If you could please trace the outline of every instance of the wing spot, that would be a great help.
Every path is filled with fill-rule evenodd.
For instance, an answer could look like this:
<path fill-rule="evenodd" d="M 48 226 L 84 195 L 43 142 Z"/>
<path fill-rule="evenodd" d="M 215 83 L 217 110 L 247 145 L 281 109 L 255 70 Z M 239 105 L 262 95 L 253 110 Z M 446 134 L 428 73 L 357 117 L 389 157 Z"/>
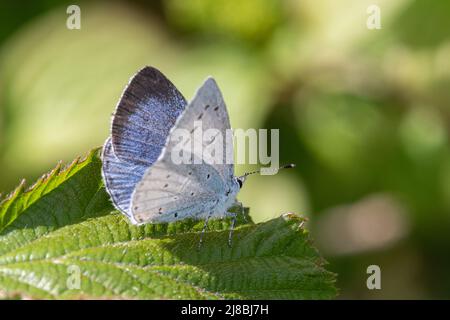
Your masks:
<path fill-rule="evenodd" d="M 168 186 L 168 184 L 166 184 L 165 183 L 164 188 L 167 188 Z"/>
<path fill-rule="evenodd" d="M 169 173 L 166 177 L 167 179 L 170 178 L 170 174 Z"/>
<path fill-rule="evenodd" d="M 162 208 L 159 208 L 158 213 L 161 214 L 162 214 Z"/>
<path fill-rule="evenodd" d="M 207 174 L 207 179 L 211 178 L 210 177 L 210 174 Z"/>
<path fill-rule="evenodd" d="M 231 191 L 232 190 L 228 189 L 225 194 L 226 194 L 227 197 L 230 193 Z"/>
<path fill-rule="evenodd" d="M 192 171 L 191 170 L 188 174 L 188 175 L 192 175 Z"/>
<path fill-rule="evenodd" d="M 193 192 L 191 192 L 191 196 L 194 196 L 195 193 Z"/>
<path fill-rule="evenodd" d="M 174 213 L 174 217 L 178 217 L 178 213 Z"/>
<path fill-rule="evenodd" d="M 214 111 L 218 111 L 219 107 L 220 106 L 216 106 L 214 109 Z"/>
<path fill-rule="evenodd" d="M 211 105 L 206 105 L 204 109 L 207 110 L 210 106 Z"/>
<path fill-rule="evenodd" d="M 204 113 L 200 113 L 197 119 L 198 120 L 200 120 L 202 118 L 203 114 Z"/>

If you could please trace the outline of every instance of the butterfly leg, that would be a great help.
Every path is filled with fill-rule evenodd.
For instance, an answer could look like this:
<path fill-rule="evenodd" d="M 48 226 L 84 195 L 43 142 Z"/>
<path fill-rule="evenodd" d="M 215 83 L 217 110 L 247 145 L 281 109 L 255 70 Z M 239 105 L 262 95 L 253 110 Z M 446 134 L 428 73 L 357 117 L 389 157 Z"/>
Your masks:
<path fill-rule="evenodd" d="M 203 228 L 202 229 L 199 242 L 198 247 L 199 250 L 202 246 L 203 242 L 203 237 L 207 227 L 208 219 L 209 221 L 209 217 L 210 216 L 206 217 Z"/>
<path fill-rule="evenodd" d="M 229 211 L 231 210 L 234 212 L 236 212 L 239 214 L 241 214 L 245 223 L 248 223 L 248 220 L 245 214 L 245 210 L 243 204 L 240 202 L 236 200 L 232 206 L 228 210 L 228 214 L 231 215 L 233 214 Z"/>
<path fill-rule="evenodd" d="M 231 249 L 232 243 L 232 238 L 233 232 L 237 218 L 237 214 L 235 213 L 229 213 L 232 217 L 230 229 L 228 240 L 228 245 Z"/>
<path fill-rule="evenodd" d="M 247 217 L 246 217 L 244 208 L 242 203 L 238 201 L 236 201 L 236 206 L 238 206 L 240 211 L 241 216 L 242 215 L 245 222 L 246 223 L 248 222 Z"/>

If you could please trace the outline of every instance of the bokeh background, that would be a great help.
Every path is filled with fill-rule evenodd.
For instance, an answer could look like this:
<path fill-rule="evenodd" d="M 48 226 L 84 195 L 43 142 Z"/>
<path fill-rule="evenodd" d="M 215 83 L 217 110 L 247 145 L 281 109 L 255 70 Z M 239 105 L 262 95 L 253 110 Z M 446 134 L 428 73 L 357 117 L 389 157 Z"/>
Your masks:
<path fill-rule="evenodd" d="M 281 163 L 297 162 L 297 169 L 283 172 L 273 177 L 253 176 L 239 196 L 257 221 L 263 221 L 287 212 L 301 213 L 309 218 L 309 227 L 318 247 L 330 263 L 329 268 L 338 273 L 339 298 L 393 299 L 404 298 L 450 298 L 450 1 L 376 0 L 250 0 L 84 1 L 72 2 L 48 0 L 44 1 L 0 1 L 0 189 L 4 197 L 24 177 L 30 182 L 55 166 L 58 160 L 68 161 L 103 143 L 109 132 L 110 115 L 129 77 L 144 65 L 152 65 L 162 70 L 189 100 L 207 75 L 214 75 L 222 89 L 235 128 L 279 128 Z M 369 291 L 366 286 L 366 268 L 372 264 L 380 265 L 382 273 L 382 290 Z M 373 3 L 381 8 L 382 30 L 370 30 L 366 27 L 367 9 Z M 68 30 L 66 9 L 70 3 L 81 6 L 81 30 Z"/>

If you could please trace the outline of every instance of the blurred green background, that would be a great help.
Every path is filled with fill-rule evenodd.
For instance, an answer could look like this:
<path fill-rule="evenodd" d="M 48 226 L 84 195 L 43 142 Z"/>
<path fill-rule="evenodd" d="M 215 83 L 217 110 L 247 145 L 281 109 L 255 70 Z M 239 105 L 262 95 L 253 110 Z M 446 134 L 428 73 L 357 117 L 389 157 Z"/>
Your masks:
<path fill-rule="evenodd" d="M 29 183 L 55 166 L 58 160 L 68 161 L 103 143 L 109 133 L 110 115 L 129 77 L 144 65 L 152 65 L 163 71 L 189 100 L 207 75 L 214 75 L 222 89 L 234 128 L 280 128 L 280 163 L 295 162 L 298 168 L 272 177 L 257 176 L 250 178 L 239 197 L 259 222 L 286 212 L 306 214 L 316 244 L 330 263 L 329 269 L 338 272 L 339 298 L 450 298 L 450 1 L 373 0 L 256 0 L 78 1 L 81 11 L 81 30 L 66 29 L 66 7 L 74 2 L 48 0 L 26 2 L 0 1 L 0 189 L 4 197 L 24 176 Z M 382 273 L 382 289 L 370 291 L 366 286 L 366 268 L 372 264 L 380 265 Z M 381 10 L 382 30 L 369 30 L 366 26 L 367 6 L 377 4 Z"/>

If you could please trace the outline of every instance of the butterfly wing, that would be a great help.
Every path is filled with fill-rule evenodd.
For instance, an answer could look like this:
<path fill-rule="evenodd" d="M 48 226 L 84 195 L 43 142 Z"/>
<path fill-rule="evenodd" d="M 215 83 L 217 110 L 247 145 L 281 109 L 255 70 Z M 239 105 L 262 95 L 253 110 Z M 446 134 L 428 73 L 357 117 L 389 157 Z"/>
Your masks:
<path fill-rule="evenodd" d="M 211 156 L 211 150 L 217 148 L 223 150 L 220 159 L 214 163 L 208 162 L 219 174 L 224 182 L 229 182 L 233 176 L 234 172 L 233 157 L 233 142 L 231 132 L 231 127 L 228 112 L 222 95 L 214 78 L 208 78 L 197 92 L 194 98 L 190 103 L 178 121 L 174 129 L 183 129 L 190 132 L 195 144 L 202 145 L 202 152 L 198 153 L 194 146 L 193 150 L 185 143 L 185 151 L 191 151 L 198 159 L 206 159 Z M 194 125 L 201 123 L 201 129 L 205 134 L 212 129 L 215 133 L 207 139 L 199 139 L 195 133 L 198 128 Z M 178 143 L 176 140 L 168 141 L 168 146 L 166 149 L 173 150 Z"/>
<path fill-rule="evenodd" d="M 135 220 L 139 223 L 146 223 L 169 222 L 184 219 L 189 217 L 194 218 L 200 218 L 213 213 L 214 205 L 218 203 L 217 196 L 222 189 L 222 182 L 221 178 L 215 170 L 209 165 L 188 164 L 184 165 L 177 165 L 170 161 L 161 160 L 157 162 L 148 170 L 143 179 L 137 186 L 132 198 L 132 213 Z"/>
<path fill-rule="evenodd" d="M 146 169 L 141 166 L 130 165 L 129 163 L 119 160 L 115 155 L 112 148 L 111 138 L 108 138 L 104 145 L 102 153 L 102 171 L 103 179 L 107 191 L 110 195 L 114 206 L 130 218 L 132 218 L 130 211 L 130 203 L 131 195 L 136 185 L 141 179 Z"/>
<path fill-rule="evenodd" d="M 185 108 L 186 101 L 171 82 L 160 72 L 156 68 L 146 67 L 141 70 L 131 79 L 118 104 L 112 122 L 112 135 L 105 143 L 102 154 L 102 172 L 107 190 L 110 195 L 115 207 L 131 218 L 130 206 L 131 196 L 136 184 L 140 181 L 148 167 L 153 164 L 161 153 L 167 137 L 177 118 Z"/>
<path fill-rule="evenodd" d="M 150 67 L 145 67 L 134 76 L 125 90 L 120 100 L 115 112 L 112 123 L 112 144 L 114 153 L 120 160 L 148 166 L 152 165 L 160 155 L 170 131 L 186 105 L 185 99 L 172 83 L 157 69 Z"/>
<path fill-rule="evenodd" d="M 132 214 L 138 223 L 172 221 L 190 217 L 200 218 L 211 214 L 223 195 L 229 191 L 233 175 L 233 163 L 226 164 L 227 155 L 224 150 L 220 163 L 206 163 L 201 154 L 193 152 L 193 163 L 187 163 L 175 164 L 172 160 L 172 150 L 180 143 L 169 138 L 161 156 L 146 172 L 143 178 L 137 185 L 132 198 Z M 215 81 L 209 77 L 197 92 L 195 97 L 186 108 L 172 130 L 184 129 L 194 137 L 195 125 L 202 121 L 203 132 L 209 129 L 215 129 L 225 138 L 226 130 L 231 128 L 226 107 L 219 89 Z M 196 141 L 202 143 L 203 149 L 217 143 L 223 148 L 225 144 L 217 137 L 206 141 Z M 231 142 L 231 156 L 233 151 Z"/>

